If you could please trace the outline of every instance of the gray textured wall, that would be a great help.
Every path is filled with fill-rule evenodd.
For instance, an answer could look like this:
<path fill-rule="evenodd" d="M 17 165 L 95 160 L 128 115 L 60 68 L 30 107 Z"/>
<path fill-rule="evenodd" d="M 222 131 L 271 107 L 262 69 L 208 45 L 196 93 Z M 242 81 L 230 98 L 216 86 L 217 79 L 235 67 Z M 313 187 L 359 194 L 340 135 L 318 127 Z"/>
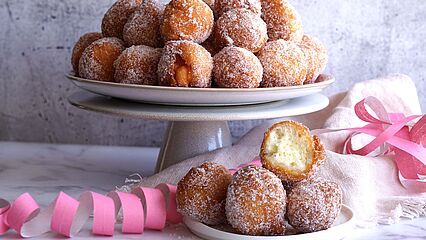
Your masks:
<path fill-rule="evenodd" d="M 159 145 L 166 123 L 125 119 L 85 112 L 72 107 L 66 102 L 66 97 L 77 89 L 65 79 L 64 74 L 70 70 L 69 58 L 72 47 L 77 38 L 85 32 L 98 30 L 102 16 L 113 0 L 0 0 L 0 140 L 129 145 Z M 327 90 L 328 94 L 347 89 L 355 82 L 393 72 L 405 73 L 413 78 L 417 84 L 423 108 L 426 111 L 426 86 L 425 82 L 426 68 L 426 0 L 370 0 L 350 1 L 334 0 L 312 1 L 292 0 L 294 4 L 302 15 L 306 32 L 317 36 L 325 42 L 330 51 L 330 63 L 327 71 L 337 77 L 337 83 Z M 231 125 L 234 136 L 238 137 L 257 122 L 233 122 Z"/>

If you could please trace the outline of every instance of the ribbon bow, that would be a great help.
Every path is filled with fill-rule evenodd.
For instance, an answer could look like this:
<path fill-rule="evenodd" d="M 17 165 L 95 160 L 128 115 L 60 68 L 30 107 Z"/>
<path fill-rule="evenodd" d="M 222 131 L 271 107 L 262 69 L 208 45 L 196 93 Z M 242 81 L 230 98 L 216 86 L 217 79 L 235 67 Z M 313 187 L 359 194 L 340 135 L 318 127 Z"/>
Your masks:
<path fill-rule="evenodd" d="M 365 156 L 370 154 L 381 146 L 381 152 L 375 156 L 381 155 L 394 154 L 394 160 L 399 171 L 399 177 L 403 186 L 407 188 L 421 188 L 423 192 L 426 190 L 426 115 L 414 115 L 406 117 L 403 113 L 388 113 L 382 103 L 377 98 L 369 96 L 355 105 L 355 112 L 357 116 L 368 124 L 360 128 L 354 128 L 340 129 L 351 131 L 351 133 L 344 144 L 343 152 L 347 154 L 355 154 Z M 352 141 L 353 137 L 359 134 L 366 134 L 375 138 L 372 141 L 363 147 L 357 150 L 353 149 Z M 413 126 L 409 126 L 408 123 L 420 118 Z M 376 116 L 374 116 L 367 111 L 368 106 Z"/>

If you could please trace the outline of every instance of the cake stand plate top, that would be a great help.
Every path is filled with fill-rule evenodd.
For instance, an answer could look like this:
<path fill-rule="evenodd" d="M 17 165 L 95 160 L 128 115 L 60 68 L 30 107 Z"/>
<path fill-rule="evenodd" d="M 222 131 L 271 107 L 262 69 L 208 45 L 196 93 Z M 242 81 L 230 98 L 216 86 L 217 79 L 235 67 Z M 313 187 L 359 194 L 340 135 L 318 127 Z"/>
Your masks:
<path fill-rule="evenodd" d="M 201 106 L 246 105 L 290 99 L 309 95 L 320 92 L 325 88 L 329 86 L 335 81 L 333 77 L 329 75 L 320 75 L 316 83 L 306 85 L 285 87 L 267 88 L 238 89 L 216 88 L 195 88 L 173 87 L 158 86 L 136 85 L 105 82 L 90 80 L 76 77 L 72 75 L 66 76 L 77 86 L 85 90 L 95 93 L 116 98 L 139 102 L 161 104 L 166 105 Z"/>
<path fill-rule="evenodd" d="M 237 106 L 183 106 L 161 105 L 133 102 L 102 96 L 83 91 L 72 94 L 68 99 L 70 103 L 82 109 L 127 117 L 140 118 L 151 120 L 182 121 L 217 121 L 240 120 L 271 119 L 305 114 L 318 111 L 327 107 L 329 103 L 329 99 L 325 96 L 321 94 L 314 94 L 293 99 L 258 104 Z"/>

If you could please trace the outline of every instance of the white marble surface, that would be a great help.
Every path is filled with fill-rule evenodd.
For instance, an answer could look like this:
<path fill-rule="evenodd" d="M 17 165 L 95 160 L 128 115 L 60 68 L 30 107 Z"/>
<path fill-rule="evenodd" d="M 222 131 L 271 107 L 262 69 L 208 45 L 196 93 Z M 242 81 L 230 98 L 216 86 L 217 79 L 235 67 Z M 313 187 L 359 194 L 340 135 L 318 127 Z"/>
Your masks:
<path fill-rule="evenodd" d="M 138 172 L 145 176 L 152 174 L 155 167 L 155 160 L 159 149 L 149 148 L 90 146 L 33 144 L 5 142 L 0 142 L 0 198 L 12 200 L 25 192 L 31 193 L 41 206 L 45 206 L 54 199 L 59 191 L 63 191 L 72 196 L 76 197 L 84 191 L 88 190 L 105 193 L 122 184 L 124 179 L 132 173 Z M 359 239 L 426 239 L 426 218 L 409 221 L 405 221 L 399 224 L 391 226 L 380 226 L 369 229 L 354 229 L 346 239 L 354 240 Z M 168 226 L 163 232 L 151 231 L 147 230 L 144 235 L 121 235 L 118 227 L 114 238 L 124 239 L 199 239 L 191 234 L 184 225 Z M 94 237 L 90 233 L 90 223 L 75 239 L 90 239 Z M 0 237 L 0 239 L 15 239 L 19 237 L 12 232 Z M 51 234 L 47 234 L 37 239 L 52 239 L 58 236 Z"/>

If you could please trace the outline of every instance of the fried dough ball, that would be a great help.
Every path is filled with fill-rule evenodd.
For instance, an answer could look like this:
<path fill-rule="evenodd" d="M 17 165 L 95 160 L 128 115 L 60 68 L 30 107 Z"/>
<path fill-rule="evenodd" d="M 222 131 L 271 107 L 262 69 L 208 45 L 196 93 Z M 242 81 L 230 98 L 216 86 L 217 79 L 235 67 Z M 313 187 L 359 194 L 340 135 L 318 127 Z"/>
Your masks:
<path fill-rule="evenodd" d="M 215 32 L 215 38 L 217 45 L 221 48 L 228 46 L 235 46 L 243 48 L 255 53 L 262 49 L 262 48 L 268 40 L 266 24 L 259 16 L 247 9 L 235 9 L 226 12 L 220 17 L 216 23 Z"/>
<path fill-rule="evenodd" d="M 178 211 L 184 215 L 201 222 L 211 225 L 216 225 L 226 222 L 225 207 L 226 193 L 232 177 L 228 169 L 222 166 L 212 162 L 206 162 L 200 166 L 192 168 L 178 183 L 176 195 Z"/>
<path fill-rule="evenodd" d="M 215 12 L 220 16 L 224 13 L 230 10 L 241 8 L 243 9 L 247 9 L 260 16 L 261 14 L 261 4 L 259 0 L 216 0 L 215 3 Z"/>
<path fill-rule="evenodd" d="M 115 71 L 115 81 L 121 83 L 127 84 L 150 85 L 158 85 L 158 81 L 157 72 L 158 63 L 162 54 L 162 49 L 158 48 L 152 48 L 148 46 L 139 45 L 141 46 L 133 46 L 125 50 L 114 63 Z"/>
<path fill-rule="evenodd" d="M 261 147 L 260 156 L 263 167 L 275 173 L 283 182 L 285 186 L 291 186 L 295 183 L 306 179 L 315 174 L 318 168 L 324 162 L 324 148 L 317 136 L 312 136 L 308 128 L 301 124 L 293 121 L 285 121 L 275 124 L 269 128 L 265 134 Z"/>
<path fill-rule="evenodd" d="M 123 36 L 124 41 L 126 42 L 127 46 L 138 45 L 144 45 L 152 47 L 162 47 L 163 43 L 160 31 L 160 26 L 163 13 L 165 7 L 157 0 L 145 0 L 142 4 L 140 8 L 132 15 L 124 27 Z"/>
<path fill-rule="evenodd" d="M 102 38 L 102 34 L 97 32 L 89 32 L 91 33 L 87 33 L 80 37 L 78 41 L 75 45 L 72 52 L 72 57 L 71 61 L 73 68 L 74 72 L 78 75 L 79 71 L 79 62 L 82 55 L 85 49 L 91 44 L 95 41 L 96 41 Z"/>
<path fill-rule="evenodd" d="M 129 18 L 136 10 L 136 9 L 140 7 L 142 0 L 119 0 L 114 3 L 104 16 L 102 20 L 102 33 L 104 37 L 115 37 L 123 39 L 123 29 Z"/>
<path fill-rule="evenodd" d="M 308 63 L 307 74 L 304 84 L 314 83 L 318 77 L 325 69 L 328 62 L 328 57 L 327 50 L 324 44 L 317 38 L 308 35 L 304 35 L 299 45 L 305 54 Z"/>
<path fill-rule="evenodd" d="M 280 39 L 292 41 L 300 42 L 303 36 L 302 22 L 300 16 L 294 7 L 286 0 L 261 0 L 262 8 L 262 19 L 266 22 L 268 30 L 268 34 L 270 41 L 274 41 Z"/>
<path fill-rule="evenodd" d="M 213 66 L 213 61 L 209 52 L 198 44 L 191 41 L 182 40 L 180 41 L 171 41 L 166 44 L 158 66 L 158 70 L 159 84 L 164 86 L 181 87 L 189 87 L 206 88 L 211 86 L 211 78 Z"/>
<path fill-rule="evenodd" d="M 201 0 L 172 0 L 166 7 L 164 11 L 164 18 L 161 27 L 161 32 L 165 41 L 178 40 L 190 40 L 199 43 L 204 42 L 212 33 L 214 25 L 214 19 L 213 12 L 207 4 Z"/>
<path fill-rule="evenodd" d="M 337 183 L 320 178 L 316 179 L 312 179 L 298 183 L 293 188 L 291 192 L 288 196 L 287 211 L 287 217 L 290 223 L 298 232 L 303 233 L 313 232 L 323 230 L 330 228 L 338 216 L 340 212 L 342 204 L 342 192 Z"/>
<path fill-rule="evenodd" d="M 114 63 L 121 53 L 125 49 L 124 44 L 120 39 L 116 38 L 103 38 L 94 42 L 90 46 L 85 49 L 79 62 L 79 76 L 83 78 L 101 81 L 114 82 Z"/>
<path fill-rule="evenodd" d="M 276 87 L 295 86 L 302 85 L 306 77 L 307 69 L 307 65 L 306 56 L 298 45 L 293 42 L 281 40 L 270 42 L 268 42 L 262 50 L 258 53 L 258 57 L 261 62 L 264 69 L 263 81 L 262 82 L 262 87 Z"/>
<path fill-rule="evenodd" d="M 233 177 L 228 189 L 226 201 L 226 214 L 228 222 L 240 233 L 250 235 L 280 235 L 284 234 L 285 230 L 286 192 L 279 178 L 269 171 L 263 168 L 256 166 L 247 166 L 237 172 Z"/>
<path fill-rule="evenodd" d="M 262 80 L 263 70 L 261 63 L 255 55 L 249 51 L 245 49 L 237 47 L 227 47 L 214 56 L 214 66 L 213 70 L 214 78 L 216 83 L 219 87 L 228 88 L 257 88 Z"/>

